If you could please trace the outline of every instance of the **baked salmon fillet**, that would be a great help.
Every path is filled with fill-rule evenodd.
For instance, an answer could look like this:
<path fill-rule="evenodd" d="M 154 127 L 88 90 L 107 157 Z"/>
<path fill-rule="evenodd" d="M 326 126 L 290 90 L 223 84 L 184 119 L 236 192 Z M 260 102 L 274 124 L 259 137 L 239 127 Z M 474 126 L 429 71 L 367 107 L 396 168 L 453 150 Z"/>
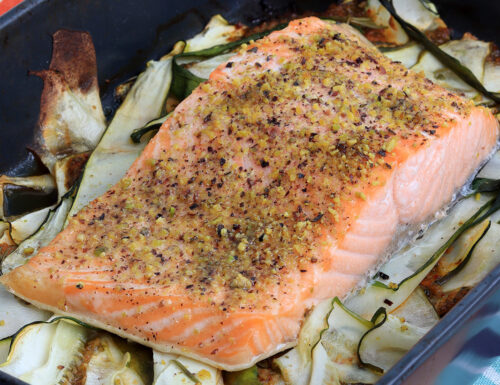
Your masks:
<path fill-rule="evenodd" d="M 467 182 L 496 146 L 498 125 L 492 114 L 383 56 L 351 28 L 312 17 L 291 22 L 288 27 L 244 47 L 179 105 L 120 182 L 73 217 L 66 229 L 32 259 L 0 279 L 11 292 L 37 306 L 80 319 L 162 351 L 182 354 L 227 370 L 240 370 L 295 344 L 306 311 L 323 299 L 346 295 L 364 283 L 368 275 L 418 227 L 431 221 L 436 213 L 451 202 L 455 193 Z"/>

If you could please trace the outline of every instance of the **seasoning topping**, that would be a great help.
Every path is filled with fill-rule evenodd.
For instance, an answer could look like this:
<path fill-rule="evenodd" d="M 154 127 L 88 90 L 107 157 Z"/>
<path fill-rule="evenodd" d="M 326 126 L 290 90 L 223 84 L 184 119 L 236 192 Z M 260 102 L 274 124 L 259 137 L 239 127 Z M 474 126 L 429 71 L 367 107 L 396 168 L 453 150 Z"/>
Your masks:
<path fill-rule="evenodd" d="M 74 243 L 75 253 L 93 258 L 107 258 L 116 271 L 115 280 L 122 282 L 145 278 L 151 285 L 181 285 L 199 298 L 224 303 L 224 310 L 244 303 L 258 305 L 255 295 L 271 282 L 285 286 L 287 273 L 307 273 L 323 261 L 318 253 L 326 227 L 331 234 L 349 225 L 352 218 L 347 216 L 345 207 L 354 202 L 361 204 L 367 199 L 369 187 L 383 184 L 391 166 L 406 147 L 425 145 L 427 139 L 421 129 L 430 125 L 436 125 L 433 136 L 439 136 L 441 128 L 452 123 L 451 119 L 441 114 L 443 107 L 450 108 L 450 100 L 423 97 L 434 92 L 433 85 L 374 51 L 363 46 L 353 37 L 327 29 L 313 36 L 280 36 L 280 55 L 274 54 L 269 46 L 258 42 L 242 50 L 236 65 L 234 59 L 220 70 L 223 75 L 210 80 L 194 91 L 200 101 L 193 107 L 176 109 L 170 121 L 171 148 L 163 151 L 135 177 L 128 177 L 106 194 L 107 204 L 96 202 L 102 213 L 96 220 L 84 212 L 73 219 L 96 222 Z M 469 106 L 457 98 L 453 107 L 457 114 L 464 114 Z M 110 215 L 110 201 L 118 208 Z M 403 78 L 412 79 L 411 88 Z M 264 64 L 256 68 L 256 60 Z"/>

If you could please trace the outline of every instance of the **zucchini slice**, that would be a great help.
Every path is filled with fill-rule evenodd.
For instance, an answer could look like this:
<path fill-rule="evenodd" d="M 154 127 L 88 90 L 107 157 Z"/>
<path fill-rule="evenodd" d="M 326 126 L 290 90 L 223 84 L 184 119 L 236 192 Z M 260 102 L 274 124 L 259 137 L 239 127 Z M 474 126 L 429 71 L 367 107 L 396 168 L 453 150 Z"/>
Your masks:
<path fill-rule="evenodd" d="M 211 19 L 203 31 L 187 41 L 183 53 L 174 58 L 173 67 L 172 93 L 181 100 L 188 96 L 196 87 L 207 79 L 212 71 L 222 62 L 218 53 L 207 57 L 195 55 L 197 52 L 225 45 L 238 40 L 243 37 L 245 29 L 229 24 L 221 15 L 215 15 Z M 193 53 L 193 55 L 185 55 L 189 53 Z"/>
<path fill-rule="evenodd" d="M 53 173 L 56 160 L 67 155 L 90 151 L 96 146 L 106 127 L 106 123 L 101 107 L 94 110 L 92 105 L 87 104 L 81 97 L 70 89 L 64 78 L 59 72 L 48 70 L 35 73 L 42 78 L 45 86 L 42 96 L 40 120 L 39 124 L 42 136 L 39 140 L 42 149 L 40 156 L 49 170 Z M 100 116 L 95 116 L 95 111 L 99 111 Z"/>
<path fill-rule="evenodd" d="M 155 350 L 153 351 L 154 369 L 154 385 L 184 385 L 188 384 L 197 385 L 221 385 L 223 384 L 221 371 L 208 365 L 189 358 L 173 354 L 159 352 Z"/>
<path fill-rule="evenodd" d="M 317 324 L 316 331 L 311 326 L 308 331 L 314 335 L 319 335 L 319 339 L 304 358 L 298 348 L 294 348 L 275 360 L 286 382 L 295 385 L 331 383 L 373 383 L 380 377 L 368 369 L 359 367 L 356 351 L 360 338 L 372 327 L 372 323 L 360 317 L 345 307 L 338 298 L 328 301 L 329 309 L 325 318 L 324 311 L 313 311 L 308 318 L 309 325 Z M 305 337 L 302 331 L 298 342 Z M 319 305 L 324 308 L 325 301 Z M 318 319 L 312 323 L 311 318 Z"/>
<path fill-rule="evenodd" d="M 117 111 L 112 121 L 95 150 L 90 157 L 85 167 L 78 191 L 68 216 L 73 216 L 91 201 L 101 195 L 122 178 L 130 166 L 140 154 L 148 142 L 132 143 L 130 136 L 134 129 L 144 126 L 148 122 L 161 116 L 172 78 L 172 57 L 183 49 L 183 43 L 177 43 L 172 52 L 164 56 L 158 61 L 150 61 L 145 71 L 140 74 L 122 104 Z"/>
<path fill-rule="evenodd" d="M 218 66 L 227 61 L 231 57 L 235 54 L 231 52 L 230 53 L 218 55 L 208 59 L 193 63 L 189 63 L 184 66 L 189 71 L 194 75 L 200 78 L 208 79 L 210 75 Z"/>
<path fill-rule="evenodd" d="M 53 205 L 48 207 L 44 208 L 25 215 L 11 222 L 10 225 L 11 239 L 17 244 L 21 243 L 24 240 L 36 232 L 44 222 L 45 222 L 50 210 L 53 209 Z"/>
<path fill-rule="evenodd" d="M 454 73 L 461 80 L 471 87 L 472 87 L 486 97 L 487 97 L 498 103 L 500 102 L 500 95 L 488 91 L 481 82 L 470 69 L 463 65 L 453 56 L 449 54 L 436 45 L 423 33 L 419 29 L 408 23 L 396 12 L 393 0 L 380 0 L 386 9 L 392 16 L 402 27 L 411 38 L 423 46 L 427 50 L 441 63 Z"/>
<path fill-rule="evenodd" d="M 33 384 L 68 384 L 84 380 L 81 384 L 92 385 L 140 385 L 151 384 L 152 380 L 150 361 L 147 350 L 106 333 L 97 330 L 71 317 L 56 317 L 46 322 L 34 322 L 23 327 L 13 336 L 0 341 L 0 355 L 8 353 L 5 361 L 0 365 L 0 369 L 23 380 Z"/>
<path fill-rule="evenodd" d="M 328 322 L 329 328 L 322 332 L 320 342 L 313 348 L 311 377 L 308 384 L 341 383 L 373 383 L 377 381 L 378 375 L 366 368 L 360 367 L 356 352 L 357 345 L 362 336 L 372 327 L 372 323 L 360 317 L 346 308 L 338 299 L 334 299 L 331 312 L 328 318 Z"/>
<path fill-rule="evenodd" d="M 12 339 L 10 338 L 5 338 L 0 340 L 0 365 L 4 363 L 7 359 L 10 349 Z"/>
<path fill-rule="evenodd" d="M 452 91 L 462 93 L 465 97 L 473 99 L 478 96 L 478 92 L 462 80 L 451 70 L 445 66 L 429 52 L 424 52 L 417 63 L 411 69 L 417 72 L 422 71 L 428 79 Z"/>
<path fill-rule="evenodd" d="M 0 286 L 0 303 L 2 304 L 0 308 L 0 340 L 4 339 L 12 335 L 22 328 L 22 326 L 37 321 L 46 321 L 51 315 L 51 313 L 37 308 L 32 305 L 23 302 L 9 292 L 2 286 Z"/>
<path fill-rule="evenodd" d="M 343 306 L 338 299 L 334 299 L 330 307 L 324 302 L 320 303 L 307 318 L 301 331 L 298 346 L 275 360 L 285 380 L 294 385 L 328 383 L 374 383 L 382 372 L 389 368 L 431 328 L 439 321 L 438 314 L 419 285 L 452 244 L 455 248 L 447 258 L 463 261 L 469 260 L 465 267 L 448 282 L 454 280 L 470 266 L 469 273 L 478 270 L 482 271 L 479 280 L 500 260 L 500 253 L 494 253 L 498 248 L 490 243 L 483 247 L 491 249 L 488 267 L 477 268 L 482 259 L 473 256 L 488 254 L 478 250 L 482 243 L 489 239 L 484 224 L 500 219 L 499 198 L 487 193 L 467 198 L 459 202 L 446 217 L 432 226 L 429 230 L 392 258 L 383 266 L 378 276 L 387 283 L 376 281 L 359 292 L 349 295 Z M 499 243 L 500 233 L 493 233 L 490 240 Z M 497 167 L 495 172 L 489 170 L 487 176 L 498 177 L 499 172 Z M 489 188 L 485 190 L 499 194 L 498 190 Z M 350 327 L 346 333 L 342 328 L 344 324 Z M 356 314 L 373 318 L 368 321 Z M 393 343 L 390 337 L 393 333 L 397 338 Z M 358 368 L 360 363 L 366 364 L 364 369 Z M 495 162 L 499 154 L 495 155 L 490 162 Z M 448 240 L 443 246 L 443 238 Z M 342 321 L 350 317 L 350 322 Z M 385 341 L 379 341 L 382 335 Z M 484 221 L 489 216 L 491 221 Z"/>
<path fill-rule="evenodd" d="M 484 193 L 478 201 L 473 198 L 466 199 L 460 202 L 440 221 L 432 225 L 430 229 L 425 232 L 421 238 L 416 240 L 400 252 L 396 253 L 380 270 L 384 274 L 379 274 L 376 281 L 370 284 L 357 295 L 349 297 L 346 301 L 346 307 L 367 318 L 371 318 L 378 308 L 385 306 L 389 312 L 395 309 L 403 303 L 432 269 L 439 259 L 448 248 L 451 242 L 461 234 L 471 222 L 469 218 L 474 216 L 478 217 L 478 212 L 484 212 L 485 205 L 492 200 Z M 443 239 L 448 241 L 443 246 Z M 383 280 L 381 276 L 389 278 Z"/>
<path fill-rule="evenodd" d="M 270 30 L 258 33 L 233 41 L 228 38 L 226 42 L 214 45 L 208 39 L 198 46 L 205 48 L 194 51 L 187 49 L 182 53 L 175 56 L 173 62 L 173 78 L 171 92 L 177 99 L 182 100 L 186 97 L 200 84 L 207 79 L 199 76 L 183 66 L 191 63 L 191 67 L 200 74 L 208 74 L 220 64 L 222 59 L 215 59 L 208 62 L 207 61 L 218 56 L 231 53 L 243 44 L 262 38 L 273 31 L 285 27 L 281 24 Z M 201 61 L 206 63 L 200 64 Z"/>
<path fill-rule="evenodd" d="M 410 43 L 400 47 L 392 49 L 385 49 L 381 50 L 385 56 L 389 57 L 393 61 L 401 62 L 405 67 L 410 68 L 416 64 L 421 53 L 423 49 L 419 44 L 415 43 Z"/>
<path fill-rule="evenodd" d="M 156 119 L 154 119 L 142 127 L 134 130 L 130 136 L 131 140 L 135 143 L 140 143 L 141 140 L 143 136 L 150 132 L 159 130 L 161 126 L 167 119 L 170 115 L 170 113 Z"/>
<path fill-rule="evenodd" d="M 0 221 L 1 225 L 2 223 L 2 227 L 6 224 L 8 225 L 7 229 L 3 230 L 0 233 L 0 260 L 1 262 L 4 258 L 15 250 L 17 246 L 15 242 L 12 239 L 10 235 L 10 225 L 6 222 Z M 1 267 L 1 263 L 0 261 L 0 265 Z M 0 271 L 1 273 L 1 268 Z"/>
<path fill-rule="evenodd" d="M 220 15 L 214 15 L 211 19 L 203 31 L 187 41 L 183 53 L 194 53 L 240 40 L 246 31 L 246 27 L 237 25 L 231 25 Z M 177 59 L 176 63 L 185 67 L 195 76 L 201 79 L 207 79 L 212 71 L 219 65 L 228 59 L 233 54 L 228 53 L 224 54 L 220 54 L 200 60 L 197 56 Z"/>
<path fill-rule="evenodd" d="M 50 385 L 59 383 L 65 377 L 68 370 L 79 361 L 81 352 L 85 344 L 87 338 L 88 332 L 87 328 L 70 321 L 63 319 L 59 319 L 56 324 L 56 329 L 53 337 L 49 344 L 48 358 L 43 365 L 19 376 L 23 380 L 29 383 L 39 385 Z M 52 324 L 46 324 L 42 327 L 48 327 Z"/>
<path fill-rule="evenodd" d="M 59 199 L 61 199 L 71 188 L 78 180 L 81 174 L 85 164 L 90 156 L 90 151 L 78 154 L 70 155 L 56 161 L 54 168 L 54 175 L 56 182 Z"/>
<path fill-rule="evenodd" d="M 1 270 L 4 274 L 25 263 L 31 258 L 31 256 L 36 254 L 40 248 L 45 246 L 62 230 L 68 214 L 73 202 L 73 190 L 70 190 L 61 201 L 57 207 L 50 210 L 48 215 L 45 221 L 35 233 L 19 244 L 16 250 L 14 251 L 6 257 L 4 259 L 1 265 Z"/>
<path fill-rule="evenodd" d="M 431 31 L 441 27 L 445 26 L 440 18 L 435 5 L 428 0 L 394 0 L 394 6 L 399 15 L 409 23 L 422 31 Z"/>
<path fill-rule="evenodd" d="M 114 98 L 117 102 L 122 103 L 128 93 L 135 82 L 138 76 L 134 76 L 126 80 L 117 86 L 116 87 L 114 91 Z"/>
<path fill-rule="evenodd" d="M 56 185 L 53 177 L 49 174 L 42 175 L 21 177 L 13 177 L 5 175 L 0 175 L 0 183 L 3 185 L 11 185 L 29 188 L 45 191 L 49 192 L 55 189 Z"/>
<path fill-rule="evenodd" d="M 300 330 L 297 347 L 289 351 L 275 360 L 276 365 L 278 366 L 286 382 L 292 384 L 305 384 L 309 381 L 311 367 L 312 351 L 320 339 L 322 331 L 328 329 L 328 317 L 332 309 L 332 300 L 325 300 L 315 306 L 305 320 Z"/>
<path fill-rule="evenodd" d="M 439 46 L 442 50 L 460 61 L 461 64 L 468 68 L 478 80 L 483 81 L 486 57 L 489 55 L 491 48 L 491 44 L 486 42 L 470 38 L 463 38 L 460 40 L 453 40 Z"/>
<path fill-rule="evenodd" d="M 25 158 L 11 168 L 5 174 L 9 176 L 23 177 L 41 175 L 47 174 L 50 172 L 43 163 L 39 156 L 36 153 L 34 149 L 28 147 Z"/>
<path fill-rule="evenodd" d="M 328 329 L 328 319 L 333 307 L 337 301 L 335 298 L 333 303 L 329 299 L 319 303 L 319 304 L 315 306 L 304 322 L 300 331 L 298 343 L 296 348 L 300 355 L 302 361 L 306 362 L 310 359 L 312 350 L 317 344 L 321 337 L 321 331 Z"/>
<path fill-rule="evenodd" d="M 50 345 L 57 327 L 56 323 L 38 323 L 25 326 L 13 339 L 7 359 L 4 363 L 0 365 L 0 370 L 5 372 L 15 377 L 20 377 L 40 367 L 46 363 L 48 359 L 50 350 Z"/>
<path fill-rule="evenodd" d="M 284 354 L 274 360 L 274 364 L 278 367 L 286 384 L 297 385 L 307 385 L 311 376 L 312 354 L 304 362 L 297 348 L 293 348 Z"/>
<path fill-rule="evenodd" d="M 471 288 L 481 281 L 492 269 L 500 263 L 500 224 L 496 223 L 500 219 L 497 214 L 492 216 L 490 228 L 481 240 L 477 244 L 470 256 L 470 258 L 461 270 L 442 285 L 441 288 L 443 292 L 450 292 L 464 287 Z"/>
<path fill-rule="evenodd" d="M 483 84 L 488 91 L 494 93 L 500 93 L 500 65 L 492 62 L 487 61 L 484 68 Z"/>
<path fill-rule="evenodd" d="M 464 67 L 468 68 L 479 81 L 483 83 L 485 62 L 490 50 L 490 44 L 478 40 L 468 39 L 461 39 L 448 42 L 438 47 L 443 51 L 458 60 Z M 474 98 L 480 95 L 478 91 L 459 77 L 456 73 L 447 67 L 439 60 L 429 52 L 425 52 L 417 63 L 412 69 L 416 71 L 423 71 L 426 77 L 438 84 L 450 90 L 462 93 L 469 98 Z"/>
<path fill-rule="evenodd" d="M 107 335 L 99 338 L 98 347 L 88 362 L 85 373 L 85 385 L 113 385 L 117 384 L 124 385 L 144 385 L 145 383 L 139 374 L 131 368 L 131 352 L 122 352 L 120 348 L 116 345 L 112 337 Z"/>
<path fill-rule="evenodd" d="M 5 221 L 0 220 L 0 261 L 7 255 L 11 253 L 15 249 L 17 245 L 12 239 L 10 233 L 10 223 Z"/>
<path fill-rule="evenodd" d="M 485 178 L 495 180 L 500 179 L 500 151 L 497 151 L 492 157 L 484 166 L 480 171 L 478 174 L 478 178 Z"/>
<path fill-rule="evenodd" d="M 55 161 L 68 155 L 89 151 L 95 148 L 106 127 L 106 123 L 100 99 L 97 77 L 97 68 L 95 50 L 89 33 L 64 30 L 59 30 L 53 36 L 53 53 L 49 69 L 32 73 L 42 78 L 44 82 L 41 100 L 38 138 L 40 157 L 53 174 Z"/>
<path fill-rule="evenodd" d="M 419 286 L 401 305 L 390 313 L 393 316 L 397 317 L 402 321 L 428 331 L 439 322 L 439 316 L 422 289 Z"/>
<path fill-rule="evenodd" d="M 368 0 L 366 11 L 368 16 L 372 19 L 375 24 L 384 28 L 382 35 L 384 40 L 382 43 L 386 43 L 390 45 L 403 45 L 408 43 L 409 39 L 407 35 L 398 23 L 392 21 L 390 13 L 386 10 L 378 0 Z"/>
<path fill-rule="evenodd" d="M 326 329 L 322 322 L 323 318 L 305 321 L 304 327 L 313 337 L 299 336 L 299 346 L 276 360 L 286 381 L 293 384 L 340 383 L 360 382 L 365 383 L 373 383 L 378 377 L 373 371 L 359 370 L 357 363 L 367 363 L 369 367 L 381 372 L 391 366 L 437 322 L 438 317 L 434 309 L 418 286 L 452 243 L 463 233 L 472 227 L 479 218 L 483 220 L 484 213 L 493 205 L 493 200 L 485 196 L 479 200 L 468 198 L 457 205 L 450 215 L 436 225 L 420 239 L 402 253 L 402 257 L 391 259 L 383 268 L 385 278 L 389 271 L 395 278 L 399 269 L 407 270 L 400 284 L 386 285 L 376 281 L 363 290 L 348 297 L 344 307 L 337 298 L 333 302 Z M 379 338 L 379 333 L 389 333 L 397 326 L 398 340 L 393 344 L 390 338 L 374 348 L 372 342 L 367 349 L 361 342 Z M 388 315 L 385 307 L 383 308 L 384 320 L 376 320 L 380 316 L 374 308 L 380 304 L 391 309 L 394 313 Z M 300 345 L 306 353 L 319 334 L 319 342 L 312 347 L 312 359 L 300 352 Z M 320 316 L 326 314 L 321 303 L 316 313 L 312 311 L 311 316 Z M 367 317 L 375 314 L 370 322 L 358 316 L 347 308 Z M 353 339 L 355 347 L 359 345 L 359 362 L 355 359 L 356 351 L 352 343 Z M 350 325 L 349 334 L 341 329 L 343 324 Z M 374 352 L 381 353 L 380 361 L 373 359 Z M 471 249 L 470 245 L 461 252 L 466 256 Z M 378 331 L 387 318 L 389 321 L 385 327 Z M 442 239 L 450 238 L 444 245 Z M 410 265 L 415 260 L 419 262 L 415 265 Z M 353 329 L 355 325 L 359 326 L 358 330 Z"/>
<path fill-rule="evenodd" d="M 489 230 L 491 225 L 491 220 L 485 220 L 480 224 L 471 228 L 464 233 L 448 250 L 438 262 L 433 270 L 434 273 L 432 278 L 440 285 L 449 280 L 454 275 L 458 274 L 468 262 L 477 245 L 483 238 Z"/>
<path fill-rule="evenodd" d="M 412 0 L 396 0 L 393 2 L 396 10 L 401 17 L 416 28 L 422 31 L 431 31 L 441 27 L 445 27 L 444 22 L 440 19 L 435 7 L 430 1 Z M 383 43 L 395 45 L 402 45 L 409 42 L 409 37 L 401 26 L 391 15 L 379 0 L 368 0 L 366 10 L 367 14 L 373 21 L 377 25 L 385 28 L 382 33 L 384 39 Z"/>
<path fill-rule="evenodd" d="M 246 30 L 246 27 L 241 25 L 232 25 L 219 14 L 212 17 L 201 33 L 186 41 L 185 51 L 188 52 L 197 51 L 212 47 L 221 44 L 225 44 L 242 38 Z"/>

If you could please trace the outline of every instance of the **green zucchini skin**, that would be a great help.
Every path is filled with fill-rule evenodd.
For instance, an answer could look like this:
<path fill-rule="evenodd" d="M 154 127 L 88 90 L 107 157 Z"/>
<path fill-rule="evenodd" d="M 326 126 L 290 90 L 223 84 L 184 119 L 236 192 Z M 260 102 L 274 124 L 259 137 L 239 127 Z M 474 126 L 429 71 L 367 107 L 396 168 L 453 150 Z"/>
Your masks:
<path fill-rule="evenodd" d="M 262 385 L 262 384 L 258 377 L 258 370 L 256 366 L 252 367 L 242 371 L 236 372 L 224 372 L 224 384 L 227 385 Z"/>
<path fill-rule="evenodd" d="M 143 137 L 148 133 L 156 131 L 157 132 L 161 126 L 168 118 L 171 114 L 170 112 L 169 114 L 168 114 L 157 119 L 155 119 L 147 123 L 144 127 L 140 128 L 134 130 L 130 136 L 131 140 L 135 143 L 140 143 L 142 138 Z"/>

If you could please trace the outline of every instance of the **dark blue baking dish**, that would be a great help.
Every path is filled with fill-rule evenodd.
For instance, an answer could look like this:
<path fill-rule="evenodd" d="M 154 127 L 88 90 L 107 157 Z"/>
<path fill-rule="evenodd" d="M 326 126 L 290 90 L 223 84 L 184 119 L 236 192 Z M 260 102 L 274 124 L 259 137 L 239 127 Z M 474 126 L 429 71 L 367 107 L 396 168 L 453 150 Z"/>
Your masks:
<path fill-rule="evenodd" d="M 140 72 L 148 59 L 160 57 L 178 40 L 189 36 L 202 29 L 212 14 L 221 13 L 230 21 L 255 24 L 288 11 L 320 10 L 328 5 L 329 1 L 313 0 L 143 0 L 27 0 L 0 18 L 0 172 L 15 175 L 27 175 L 34 172 L 33 159 L 26 150 L 33 140 L 33 130 L 37 121 L 42 84 L 40 79 L 28 75 L 28 71 L 48 68 L 51 51 L 51 35 L 57 30 L 63 28 L 89 31 L 93 38 L 97 55 L 101 93 L 106 113 L 111 114 L 115 107 L 112 94 L 115 86 L 124 80 Z M 486 341 L 478 337 L 477 325 L 481 325 L 481 319 L 500 311 L 500 265 L 461 301 L 398 363 L 380 380 L 378 384 L 432 384 L 443 369 L 463 347 L 500 356 L 500 345 L 481 350 Z M 499 42 L 500 1 L 435 0 L 443 19 L 458 32 L 470 31 L 483 40 Z M 26 384 L 0 372 L 0 384 Z M 496 330 L 500 335 L 500 320 Z M 474 324 L 475 333 L 469 332 Z"/>

